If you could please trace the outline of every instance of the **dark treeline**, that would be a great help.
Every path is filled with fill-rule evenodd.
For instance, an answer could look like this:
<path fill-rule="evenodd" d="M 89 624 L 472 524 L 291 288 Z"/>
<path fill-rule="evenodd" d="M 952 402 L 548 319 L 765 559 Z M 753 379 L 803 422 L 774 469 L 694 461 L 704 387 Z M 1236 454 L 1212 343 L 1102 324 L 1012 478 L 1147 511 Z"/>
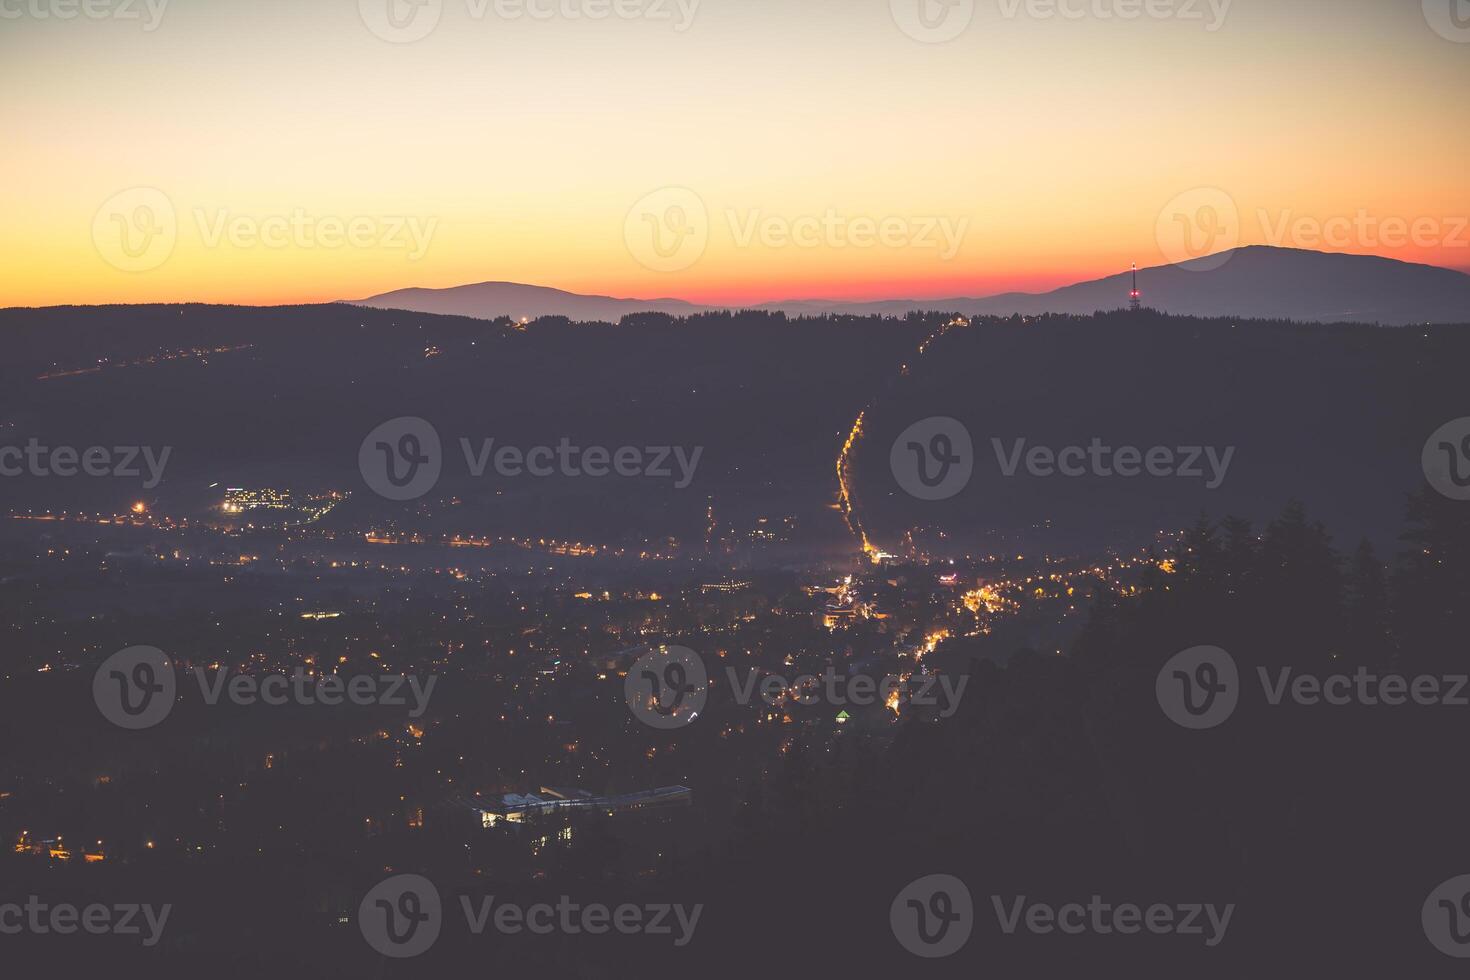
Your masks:
<path fill-rule="evenodd" d="M 1200 521 L 1136 596 L 1097 601 L 1085 632 L 1066 657 L 1021 651 L 1003 667 L 976 655 L 972 641 L 951 640 L 931 655 L 945 670 L 971 674 L 968 696 L 953 719 L 909 724 L 885 752 L 856 740 L 836 759 L 793 751 L 743 808 L 744 837 L 689 876 L 711 904 L 704 966 L 729 977 L 755 970 L 771 949 L 783 950 L 789 977 L 812 971 L 912 970 L 922 976 L 1044 976 L 1085 967 L 1109 975 L 1214 977 L 1324 975 L 1368 978 L 1404 968 L 1416 976 L 1441 976 L 1449 963 L 1423 939 L 1419 908 L 1435 885 L 1470 868 L 1462 830 L 1470 805 L 1458 758 L 1470 728 L 1470 706 L 1366 704 L 1270 704 L 1260 670 L 1276 685 L 1284 667 L 1299 675 L 1435 676 L 1447 695 L 1467 668 L 1464 640 L 1470 607 L 1470 512 L 1428 492 L 1410 501 L 1401 554 L 1383 562 L 1366 546 L 1343 550 L 1295 504 L 1259 531 L 1240 520 Z M 1094 893 L 1113 901 L 1236 903 L 1229 938 L 1213 950 L 1186 938 L 1003 935 L 990 896 L 1085 904 Z M 923 964 L 899 949 L 888 930 L 888 903 L 908 881 L 938 872 L 964 879 L 975 898 L 977 925 L 966 950 L 947 960 Z M 1227 649 L 1240 668 L 1242 692 L 1236 712 L 1216 729 L 1189 732 L 1166 719 L 1154 696 L 1158 670 L 1177 652 L 1206 643 Z M 809 935 L 845 936 L 843 943 L 804 946 Z"/>

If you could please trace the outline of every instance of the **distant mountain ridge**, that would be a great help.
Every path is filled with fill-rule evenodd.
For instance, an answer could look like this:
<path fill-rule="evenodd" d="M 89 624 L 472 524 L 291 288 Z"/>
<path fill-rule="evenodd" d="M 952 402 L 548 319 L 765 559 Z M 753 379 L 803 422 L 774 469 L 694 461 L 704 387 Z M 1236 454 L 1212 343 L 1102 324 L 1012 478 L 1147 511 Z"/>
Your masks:
<path fill-rule="evenodd" d="M 350 303 L 380 309 L 400 309 L 418 312 L 492 319 L 503 316 L 516 320 L 558 315 L 585 321 L 609 320 L 615 322 L 625 315 L 640 312 L 659 312 L 677 316 L 687 316 L 707 308 L 676 299 L 627 299 L 596 295 L 583 295 L 549 287 L 503 282 L 485 282 L 450 288 L 405 288 Z"/>
<path fill-rule="evenodd" d="M 1375 322 L 1387 325 L 1470 322 L 1470 275 L 1449 269 L 1379 257 L 1264 246 L 1246 246 L 1190 262 L 1143 269 L 1138 272 L 1144 305 L 1172 314 L 1331 322 Z M 717 308 L 673 298 L 633 299 L 582 295 L 552 288 L 503 282 L 488 282 L 440 289 L 403 289 L 351 302 L 355 305 L 492 319 L 505 315 L 515 319 L 560 315 L 576 320 L 616 321 L 629 313 L 656 312 L 682 316 Z M 935 310 L 973 315 L 1087 314 L 1126 306 L 1131 276 L 1126 272 L 1037 294 L 1016 292 L 984 297 L 857 302 L 797 300 L 766 303 L 753 307 L 795 316 L 837 314 L 901 316 L 913 310 Z"/>

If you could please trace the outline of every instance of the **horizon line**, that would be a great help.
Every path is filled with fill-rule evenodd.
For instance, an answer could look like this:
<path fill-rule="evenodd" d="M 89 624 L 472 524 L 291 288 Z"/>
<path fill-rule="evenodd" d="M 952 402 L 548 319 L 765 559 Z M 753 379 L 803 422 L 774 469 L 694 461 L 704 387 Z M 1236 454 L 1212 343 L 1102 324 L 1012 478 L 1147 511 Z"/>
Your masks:
<path fill-rule="evenodd" d="M 1093 284 L 1130 274 L 1130 269 L 1119 272 L 1073 280 L 1045 290 L 1005 289 L 990 293 L 896 296 L 877 298 L 847 298 L 820 296 L 731 302 L 690 300 L 679 296 L 624 296 L 600 292 L 581 292 L 560 286 L 510 280 L 486 279 L 441 286 L 412 285 L 396 287 L 359 299 L 332 298 L 274 302 L 225 302 L 196 299 L 151 300 L 138 302 L 60 303 L 33 305 L 0 306 L 0 311 L 153 306 L 212 306 L 257 309 L 336 305 L 361 306 L 370 301 L 402 292 L 448 292 L 485 285 L 502 285 L 548 290 L 586 299 L 603 299 L 616 302 L 681 303 L 697 308 L 690 312 L 753 310 L 790 304 L 873 305 L 892 303 L 926 303 L 991 300 L 1007 296 L 1041 297 L 1069 288 Z M 1320 255 L 1379 259 L 1400 264 L 1442 270 L 1470 276 L 1470 265 L 1457 267 L 1410 261 L 1374 252 L 1331 251 L 1250 242 L 1176 262 L 1136 268 L 1139 273 L 1178 268 L 1224 255 L 1257 248 Z"/>

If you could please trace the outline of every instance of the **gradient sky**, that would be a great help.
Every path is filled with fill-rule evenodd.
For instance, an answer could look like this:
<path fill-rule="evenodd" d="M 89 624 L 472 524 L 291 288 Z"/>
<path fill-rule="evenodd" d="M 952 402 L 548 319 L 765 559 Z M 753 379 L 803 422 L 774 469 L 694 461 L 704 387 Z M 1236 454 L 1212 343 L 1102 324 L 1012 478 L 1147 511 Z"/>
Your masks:
<path fill-rule="evenodd" d="M 188 300 L 263 304 L 361 297 L 397 288 L 507 280 L 619 295 L 731 302 L 800 298 L 933 297 L 1041 289 L 1170 260 L 1171 207 L 1196 213 L 1202 187 L 1222 190 L 1238 209 L 1240 243 L 1269 242 L 1282 219 L 1354 219 L 1354 231 L 1339 245 L 1281 241 L 1470 268 L 1470 144 L 1470 36 L 1458 42 L 1432 30 L 1419 0 L 1235 0 L 1214 32 L 1207 0 L 1171 0 L 1199 10 L 1204 20 L 1034 17 L 1006 0 L 978 0 L 971 26 L 948 43 L 921 43 L 900 30 L 887 0 L 701 0 L 685 32 L 672 20 L 472 17 L 468 0 L 444 0 L 438 28 L 416 43 L 389 43 L 371 33 L 355 0 L 173 0 L 152 32 L 141 0 L 138 20 L 37 17 L 59 0 L 0 0 L 0 268 L 0 306 Z M 899 220 L 916 235 L 932 217 L 967 226 L 957 253 L 912 246 L 839 247 L 826 237 L 812 247 L 739 241 L 728 214 L 790 221 L 806 216 Z M 210 242 L 211 223 L 297 213 L 309 220 L 368 218 L 386 236 L 397 217 L 435 223 L 422 257 L 400 247 Z M 671 186 L 691 190 L 708 213 L 708 243 L 699 259 L 674 272 L 649 269 L 624 231 L 631 208 L 648 194 Z M 176 211 L 177 240 L 166 260 L 142 272 L 109 264 L 105 212 L 115 195 L 141 186 L 161 192 Z M 1420 243 L 1379 241 L 1394 221 L 1420 224 Z M 1121 0 L 1066 0 L 1079 9 L 1116 8 Z"/>

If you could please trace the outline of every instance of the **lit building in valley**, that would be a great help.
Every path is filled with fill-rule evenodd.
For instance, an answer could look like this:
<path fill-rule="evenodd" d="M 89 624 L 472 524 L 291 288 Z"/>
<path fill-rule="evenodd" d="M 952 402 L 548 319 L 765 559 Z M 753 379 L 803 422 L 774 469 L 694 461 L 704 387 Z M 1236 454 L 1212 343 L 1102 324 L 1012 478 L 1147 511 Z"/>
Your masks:
<path fill-rule="evenodd" d="M 480 812 L 482 826 L 489 828 L 505 823 L 520 824 L 533 817 L 576 812 L 628 812 L 667 806 L 688 806 L 692 801 L 692 790 L 682 786 L 671 786 L 610 796 L 596 796 L 584 790 L 543 787 L 535 794 L 504 794 L 498 803 L 486 805 L 475 802 L 470 804 Z"/>

